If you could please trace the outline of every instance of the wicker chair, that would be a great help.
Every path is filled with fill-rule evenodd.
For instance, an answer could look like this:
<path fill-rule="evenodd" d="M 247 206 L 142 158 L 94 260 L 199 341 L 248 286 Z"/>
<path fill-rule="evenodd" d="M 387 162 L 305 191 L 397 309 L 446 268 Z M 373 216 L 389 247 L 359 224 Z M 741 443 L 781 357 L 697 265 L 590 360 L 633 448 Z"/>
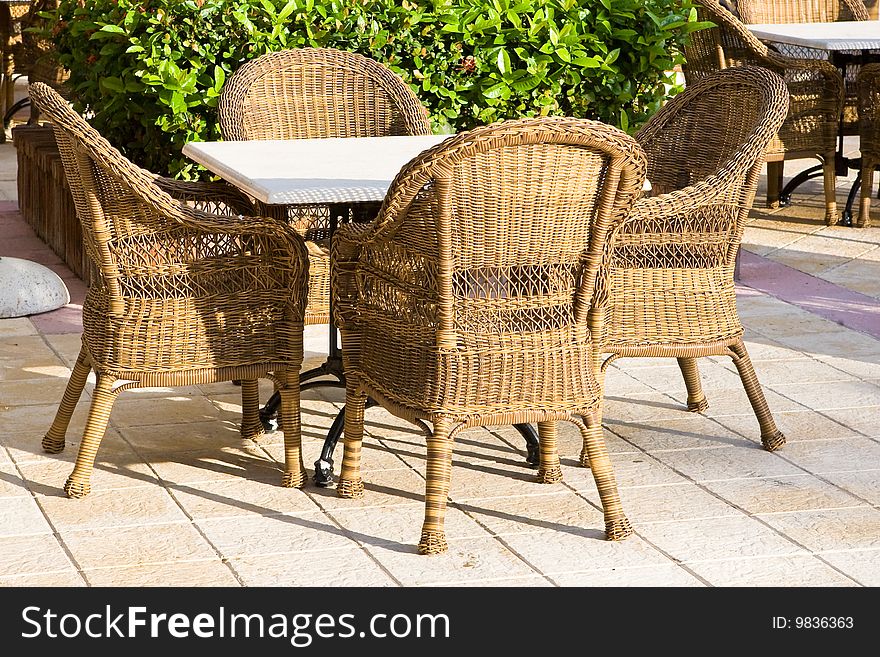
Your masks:
<path fill-rule="evenodd" d="M 821 59 L 787 57 L 771 50 L 754 36 L 743 22 L 717 0 L 697 0 L 696 5 L 700 19 L 714 22 L 717 27 L 693 32 L 685 48 L 686 63 L 683 68 L 687 84 L 692 84 L 720 69 L 745 65 L 761 66 L 779 74 L 785 79 L 791 97 L 788 116 L 777 134 L 770 141 L 765 152 L 767 167 L 767 207 L 778 207 L 780 195 L 784 160 L 817 156 L 823 163 L 823 181 L 826 208 L 825 219 L 827 225 L 837 224 L 835 157 L 844 96 L 844 80 L 837 68 L 829 62 Z"/>
<path fill-rule="evenodd" d="M 82 347 L 53 424 L 43 440 L 43 448 L 52 454 L 63 450 L 67 426 L 91 369 L 96 373 L 96 384 L 76 464 L 63 489 L 73 498 L 88 495 L 95 456 L 106 428 L 115 398 L 124 390 L 146 386 L 179 386 L 231 380 L 242 381 L 242 437 L 255 438 L 263 431 L 258 414 L 258 376 L 272 379 L 281 391 L 286 464 L 282 480 L 284 486 L 301 486 L 305 478 L 300 445 L 298 372 L 303 358 L 302 333 L 307 278 L 307 252 L 301 237 L 286 224 L 271 219 L 237 214 L 235 209 L 251 207 L 227 187 L 167 181 L 134 166 L 73 111 L 60 95 L 41 82 L 28 86 L 31 99 L 52 122 L 83 231 L 84 247 L 96 266 L 83 307 Z M 226 214 L 215 214 L 196 209 L 192 205 L 224 209 Z"/>
<path fill-rule="evenodd" d="M 686 89 L 657 112 L 636 136 L 648 156 L 648 175 L 655 195 L 641 198 L 616 234 L 612 256 L 611 293 L 612 313 L 606 350 L 612 354 L 608 361 L 620 356 L 677 358 L 687 385 L 689 410 L 702 411 L 707 407 L 695 359 L 702 356 L 727 355 L 733 358 L 760 426 L 763 445 L 771 451 L 783 446 L 786 438 L 777 430 L 743 342 L 743 328 L 737 313 L 733 274 L 736 256 L 757 186 L 764 149 L 781 125 L 788 109 L 788 93 L 781 77 L 761 67 L 742 67 L 718 71 Z"/>
<path fill-rule="evenodd" d="M 356 53 L 324 48 L 303 48 L 265 54 L 241 66 L 224 85 L 219 104 L 220 125 L 224 140 L 321 138 L 326 137 L 362 137 L 427 134 L 431 132 L 426 111 L 410 88 L 394 73 L 379 63 Z M 285 216 L 306 240 L 310 259 L 310 279 L 306 324 L 328 323 L 330 318 L 329 225 L 329 206 L 268 206 L 262 209 L 263 213 Z"/>
<path fill-rule="evenodd" d="M 453 438 L 467 427 L 537 422 L 540 436 L 539 481 L 550 483 L 562 479 L 556 444 L 556 421 L 573 421 L 581 430 L 604 509 L 607 538 L 623 539 L 633 531 L 623 513 L 602 434 L 598 358 L 603 338 L 607 247 L 606 234 L 626 216 L 644 181 L 644 154 L 632 138 L 607 125 L 577 118 L 515 120 L 483 127 L 452 137 L 414 159 L 399 172 L 374 223 L 346 225 L 335 234 L 332 246 L 334 319 L 341 331 L 347 379 L 343 462 L 337 493 L 344 498 L 363 495 L 360 462 L 365 400 L 369 396 L 394 414 L 412 421 L 429 420 L 434 426 L 427 445 L 426 513 L 419 549 L 422 554 L 445 552 L 444 516 L 450 481 Z"/>
<path fill-rule="evenodd" d="M 862 67 L 859 76 L 859 85 L 860 148 L 862 161 L 861 176 L 861 202 L 856 225 L 860 227 L 870 227 L 870 217 L 871 195 L 873 190 L 874 172 L 880 163 L 880 64 L 869 64 Z"/>

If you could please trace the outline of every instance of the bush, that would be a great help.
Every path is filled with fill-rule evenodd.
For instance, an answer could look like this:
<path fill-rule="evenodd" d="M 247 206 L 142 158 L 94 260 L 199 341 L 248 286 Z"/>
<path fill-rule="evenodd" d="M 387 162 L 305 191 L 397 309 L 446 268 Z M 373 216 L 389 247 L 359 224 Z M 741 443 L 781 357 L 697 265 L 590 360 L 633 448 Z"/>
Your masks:
<path fill-rule="evenodd" d="M 429 111 L 435 132 L 458 131 L 499 119 L 546 114 L 564 114 L 598 119 L 632 131 L 657 109 L 675 81 L 667 74 L 681 59 L 679 54 L 684 37 L 699 26 L 689 0 L 441 0 L 414 2 L 391 0 L 170 0 L 61 0 L 53 33 L 63 63 L 69 70 L 79 110 L 90 112 L 93 125 L 132 160 L 149 169 L 188 178 L 200 176 L 199 167 L 179 154 L 186 141 L 219 139 L 216 106 L 223 83 L 243 62 L 269 51 L 308 46 L 331 47 L 359 52 L 390 66 L 410 84 Z"/>

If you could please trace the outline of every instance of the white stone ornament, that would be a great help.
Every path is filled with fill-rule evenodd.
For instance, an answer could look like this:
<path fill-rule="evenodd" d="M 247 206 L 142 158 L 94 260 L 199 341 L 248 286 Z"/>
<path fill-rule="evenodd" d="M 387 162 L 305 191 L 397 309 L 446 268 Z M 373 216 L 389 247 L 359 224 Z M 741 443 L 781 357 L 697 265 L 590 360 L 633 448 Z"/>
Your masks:
<path fill-rule="evenodd" d="M 65 305 L 70 301 L 69 291 L 63 281 L 56 273 L 39 263 L 12 257 L 0 257 L 0 318 L 11 318 L 41 313 L 53 310 Z"/>

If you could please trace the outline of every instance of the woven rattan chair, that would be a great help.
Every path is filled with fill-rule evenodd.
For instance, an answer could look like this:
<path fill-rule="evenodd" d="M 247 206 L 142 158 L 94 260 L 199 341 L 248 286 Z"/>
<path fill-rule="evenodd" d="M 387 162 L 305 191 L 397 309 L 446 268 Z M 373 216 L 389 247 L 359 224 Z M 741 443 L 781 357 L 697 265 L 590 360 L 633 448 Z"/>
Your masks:
<path fill-rule="evenodd" d="M 355 53 L 325 48 L 303 48 L 265 54 L 242 65 L 224 85 L 219 104 L 221 131 L 225 140 L 286 139 L 340 137 L 365 137 L 431 134 L 426 109 L 402 79 L 380 63 Z M 329 255 L 330 210 L 328 206 L 312 205 L 264 207 L 263 211 L 268 214 L 283 213 L 306 240 L 310 256 L 310 280 L 306 324 L 328 323 L 329 319 L 330 286 Z"/>
<path fill-rule="evenodd" d="M 631 215 L 616 234 L 612 256 L 611 293 L 612 314 L 606 350 L 614 357 L 677 357 L 687 385 L 689 410 L 702 411 L 707 407 L 695 359 L 702 356 L 729 355 L 733 359 L 759 423 L 763 445 L 770 451 L 782 446 L 786 438 L 777 430 L 743 342 L 743 328 L 737 312 L 733 274 L 736 256 L 757 185 L 764 150 L 784 120 L 788 107 L 788 94 L 783 79 L 765 68 L 744 67 L 715 72 L 682 92 L 657 112 L 636 136 L 648 156 L 648 176 L 655 194 L 638 200 Z"/>
<path fill-rule="evenodd" d="M 784 160 L 817 157 L 823 162 L 823 181 L 826 208 L 825 221 L 829 226 L 837 223 L 835 156 L 844 96 L 844 79 L 834 65 L 822 59 L 787 57 L 770 49 L 753 35 L 741 20 L 717 0 L 696 0 L 696 6 L 700 19 L 714 22 L 717 27 L 693 32 L 685 48 L 686 63 L 683 69 L 687 85 L 692 84 L 720 69 L 748 65 L 761 66 L 781 75 L 785 80 L 791 97 L 788 116 L 777 134 L 770 141 L 765 152 L 767 167 L 767 203 L 769 207 L 778 207 L 782 184 Z"/>
<path fill-rule="evenodd" d="M 615 128 L 585 119 L 523 119 L 487 126 L 453 137 L 413 159 L 396 177 L 375 223 L 343 226 L 333 238 L 334 319 L 341 330 L 347 379 L 343 463 L 337 493 L 344 498 L 363 495 L 360 462 L 365 400 L 369 396 L 397 416 L 413 421 L 430 420 L 434 430 L 427 443 L 426 510 L 419 552 L 445 552 L 444 516 L 450 482 L 452 446 L 456 434 L 467 427 L 537 422 L 540 436 L 539 481 L 550 483 L 562 479 L 556 444 L 556 421 L 569 420 L 581 429 L 604 509 L 607 538 L 624 539 L 632 530 L 622 511 L 601 428 L 601 386 L 597 375 L 605 318 L 607 233 L 625 217 L 644 180 L 644 155 L 634 140 Z"/>
<path fill-rule="evenodd" d="M 52 454 L 63 450 L 67 426 L 91 369 L 96 373 L 96 384 L 76 464 L 63 489 L 73 498 L 88 494 L 93 464 L 116 397 L 125 390 L 145 386 L 179 386 L 231 380 L 242 381 L 242 437 L 253 438 L 263 432 L 258 413 L 258 377 L 270 377 L 281 391 L 286 462 L 282 485 L 301 486 L 305 478 L 300 448 L 298 372 L 303 358 L 302 333 L 307 277 L 307 253 L 302 238 L 286 224 L 272 219 L 235 214 L 242 197 L 225 193 L 228 187 L 166 181 L 133 165 L 72 110 L 62 97 L 45 84 L 30 84 L 29 96 L 54 126 L 63 163 L 82 226 L 84 246 L 95 266 L 83 308 L 82 347 L 53 424 L 43 440 L 43 448 Z M 196 209 L 193 205 L 226 209 L 222 215 Z"/>
<path fill-rule="evenodd" d="M 860 227 L 870 227 L 870 216 L 871 196 L 873 191 L 874 171 L 880 164 L 880 63 L 863 65 L 859 75 L 859 85 L 860 148 L 862 161 L 861 178 L 861 202 L 856 225 Z"/>

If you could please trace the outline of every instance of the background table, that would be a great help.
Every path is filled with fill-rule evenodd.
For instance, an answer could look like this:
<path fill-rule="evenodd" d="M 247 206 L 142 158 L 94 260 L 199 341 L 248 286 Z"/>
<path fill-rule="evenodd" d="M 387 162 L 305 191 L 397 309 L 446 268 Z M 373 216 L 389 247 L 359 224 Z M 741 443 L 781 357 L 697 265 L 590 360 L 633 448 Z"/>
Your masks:
<path fill-rule="evenodd" d="M 451 135 L 430 135 L 426 136 L 407 136 L 203 142 L 192 142 L 185 145 L 182 153 L 264 203 L 275 205 L 302 204 L 330 204 L 331 233 L 340 222 L 357 213 L 358 206 L 382 201 L 395 177 L 403 166 L 422 151 L 441 142 Z M 314 481 L 321 486 L 332 484 L 332 454 L 342 432 L 344 421 L 344 410 L 334 420 L 315 468 Z M 344 383 L 344 373 L 331 309 L 331 319 L 328 357 L 323 365 L 300 375 L 300 382 L 330 374 Z M 514 425 L 526 441 L 528 463 L 538 464 L 538 437 L 529 424 Z M 275 414 L 280 399 L 276 392 L 261 412 L 264 424 Z M 327 382 L 316 381 L 302 385 L 321 385 Z"/>
<path fill-rule="evenodd" d="M 830 60 L 843 72 L 848 64 L 859 64 L 880 59 L 880 20 L 801 23 L 753 24 L 747 26 L 756 37 L 770 43 L 810 48 L 829 53 Z M 780 202 L 787 204 L 794 189 L 805 181 L 821 175 L 822 169 L 820 165 L 800 173 L 787 184 L 780 195 Z M 835 160 L 837 176 L 845 176 L 851 168 L 860 169 L 860 159 L 845 158 L 843 151 L 843 135 L 841 131 L 838 140 L 838 148 Z M 860 186 L 860 172 L 850 190 L 840 224 L 852 226 L 852 205 Z"/>
<path fill-rule="evenodd" d="M 5 116 L 7 111 L 14 101 L 14 83 L 12 78 L 14 71 L 12 56 L 12 49 L 15 39 L 15 17 L 24 15 L 30 4 L 30 0 L 0 0 L 0 117 Z M 6 141 L 5 131 L 0 130 L 0 144 Z"/>

